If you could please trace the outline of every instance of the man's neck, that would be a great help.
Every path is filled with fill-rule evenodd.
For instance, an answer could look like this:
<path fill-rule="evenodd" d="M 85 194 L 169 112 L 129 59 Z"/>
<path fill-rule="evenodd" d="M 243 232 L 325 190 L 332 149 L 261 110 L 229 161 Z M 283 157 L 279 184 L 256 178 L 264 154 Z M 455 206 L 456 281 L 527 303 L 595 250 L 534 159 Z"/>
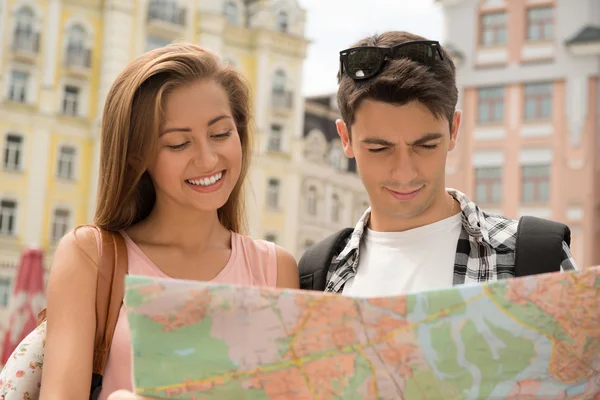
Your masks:
<path fill-rule="evenodd" d="M 461 211 L 460 205 L 451 195 L 444 191 L 441 195 L 436 197 L 434 201 L 425 211 L 414 217 L 405 217 L 378 212 L 376 207 L 371 209 L 371 213 L 369 221 L 369 228 L 374 231 L 379 232 L 400 232 L 409 230 L 432 224 L 455 215 Z"/>

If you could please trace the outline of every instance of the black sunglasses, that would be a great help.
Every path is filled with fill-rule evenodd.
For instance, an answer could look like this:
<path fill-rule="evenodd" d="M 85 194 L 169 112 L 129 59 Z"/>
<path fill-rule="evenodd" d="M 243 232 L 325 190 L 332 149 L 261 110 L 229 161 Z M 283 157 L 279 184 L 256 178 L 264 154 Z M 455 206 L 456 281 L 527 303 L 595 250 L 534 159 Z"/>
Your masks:
<path fill-rule="evenodd" d="M 366 46 L 347 49 L 340 52 L 340 79 L 344 72 L 351 78 L 355 80 L 363 80 L 373 77 L 381 71 L 387 59 L 394 59 L 407 58 L 421 64 L 430 66 L 434 64 L 436 59 L 435 54 L 439 54 L 440 59 L 443 60 L 443 55 L 439 41 L 432 41 L 420 40 L 416 41 L 407 42 L 391 47 L 386 47 Z"/>

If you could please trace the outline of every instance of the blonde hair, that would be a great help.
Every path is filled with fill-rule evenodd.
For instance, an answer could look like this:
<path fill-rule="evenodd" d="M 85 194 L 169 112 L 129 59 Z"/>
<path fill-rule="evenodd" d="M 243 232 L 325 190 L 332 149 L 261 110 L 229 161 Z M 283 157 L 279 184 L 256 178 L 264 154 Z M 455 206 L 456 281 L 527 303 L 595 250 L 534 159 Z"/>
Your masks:
<path fill-rule="evenodd" d="M 114 231 L 126 228 L 146 218 L 154 206 L 156 198 L 154 186 L 146 169 L 146 164 L 155 150 L 159 130 L 163 120 L 163 103 L 166 95 L 176 88 L 188 83 L 202 79 L 210 79 L 221 85 L 228 95 L 233 116 L 240 138 L 242 150 L 242 165 L 239 179 L 225 205 L 218 210 L 219 221 L 229 230 L 240 233 L 246 229 L 246 219 L 243 188 L 249 165 L 252 151 L 250 125 L 250 99 L 249 88 L 242 75 L 226 65 L 213 53 L 196 45 L 184 43 L 173 43 L 167 46 L 147 52 L 130 63 L 115 80 L 107 96 L 102 119 L 102 136 L 97 203 L 94 218 L 94 224 L 107 230 Z"/>

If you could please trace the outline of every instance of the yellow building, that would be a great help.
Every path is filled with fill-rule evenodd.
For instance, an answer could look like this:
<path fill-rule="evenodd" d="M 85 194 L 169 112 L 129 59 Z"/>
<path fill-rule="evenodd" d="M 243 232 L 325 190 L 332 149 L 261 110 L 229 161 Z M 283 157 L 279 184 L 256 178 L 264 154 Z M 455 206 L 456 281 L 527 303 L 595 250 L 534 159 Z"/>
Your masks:
<path fill-rule="evenodd" d="M 199 44 L 217 52 L 244 73 L 253 89 L 255 115 L 259 138 L 256 152 L 261 160 L 273 158 L 275 163 L 257 163 L 252 172 L 249 212 L 251 216 L 251 233 L 256 235 L 285 223 L 285 206 L 274 213 L 262 212 L 265 199 L 263 177 L 276 175 L 283 183 L 287 169 L 280 165 L 291 159 L 293 137 L 301 137 L 304 103 L 302 97 L 302 66 L 308 43 L 304 36 L 305 13 L 295 1 L 263 0 L 0 0 L 0 148 L 2 152 L 0 168 L 0 309 L 6 305 L 16 264 L 23 246 L 39 246 L 48 252 L 48 267 L 56 240 L 74 226 L 90 222 L 95 205 L 99 152 L 99 124 L 105 97 L 114 79 L 126 64 L 141 53 L 176 40 L 183 40 Z"/>

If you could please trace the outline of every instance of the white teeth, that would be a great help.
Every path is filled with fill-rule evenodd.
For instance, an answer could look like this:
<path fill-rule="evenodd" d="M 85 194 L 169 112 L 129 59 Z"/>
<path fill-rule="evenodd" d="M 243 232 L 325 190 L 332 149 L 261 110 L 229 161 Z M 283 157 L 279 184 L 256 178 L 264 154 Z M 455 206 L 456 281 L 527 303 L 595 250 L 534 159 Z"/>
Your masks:
<path fill-rule="evenodd" d="M 187 180 L 187 182 L 194 185 L 205 186 L 209 186 L 214 184 L 219 181 L 222 177 L 222 172 L 220 172 L 210 177 L 198 180 Z"/>

